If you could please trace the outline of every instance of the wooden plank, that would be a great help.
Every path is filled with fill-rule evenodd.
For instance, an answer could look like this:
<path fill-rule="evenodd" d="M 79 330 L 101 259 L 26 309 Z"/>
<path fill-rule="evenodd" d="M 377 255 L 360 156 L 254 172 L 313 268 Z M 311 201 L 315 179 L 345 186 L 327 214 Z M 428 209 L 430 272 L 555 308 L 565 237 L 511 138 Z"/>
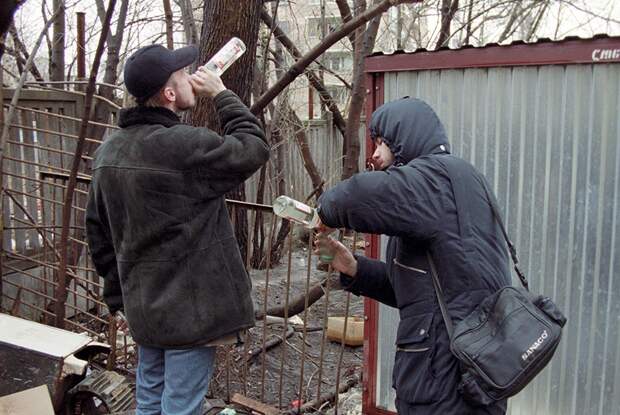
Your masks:
<path fill-rule="evenodd" d="M 282 412 L 274 407 L 270 406 L 238 393 L 236 393 L 231 397 L 231 402 L 245 407 L 257 412 L 263 415 L 278 415 Z"/>
<path fill-rule="evenodd" d="M 14 235 L 15 250 L 19 252 L 24 252 L 26 247 L 26 232 L 22 229 L 15 229 L 13 233 Z M 24 192 L 24 180 L 17 177 L 10 177 L 10 180 L 7 180 L 7 188 L 10 190 L 15 190 L 20 192 Z M 12 160 L 6 160 L 8 171 L 19 175 L 23 175 L 23 164 Z M 21 160 L 22 156 L 21 146 L 9 143 L 7 143 L 8 153 L 11 157 Z M 26 220 L 25 214 L 16 204 L 11 201 L 11 215 L 19 219 Z M 19 129 L 12 128 L 8 131 L 12 141 L 21 142 L 21 137 Z M 14 196 L 23 207 L 25 204 L 25 196 L 20 194 L 14 194 Z M 10 219 L 4 223 L 10 226 L 17 225 Z M 16 111 L 14 116 L 19 119 L 21 111 Z M 13 249 L 11 246 L 6 248 Z"/>
<path fill-rule="evenodd" d="M 24 180 L 24 187 L 26 192 L 33 194 L 33 197 L 25 197 L 26 207 L 30 216 L 38 223 L 40 223 L 37 194 L 37 186 L 35 182 Z M 29 249 L 35 249 L 41 246 L 38 233 L 35 229 L 26 231 L 27 244 Z M 36 162 L 35 153 L 35 149 L 28 146 L 22 146 L 23 159 L 27 161 Z M 37 178 L 37 173 L 38 167 L 31 164 L 24 164 L 23 168 L 25 177 L 33 178 Z M 22 129 L 22 142 L 26 144 L 35 145 L 35 140 L 33 131 Z M 34 122 L 34 118 L 30 112 L 26 111 L 21 111 L 21 124 L 28 126 L 32 126 Z"/>
<path fill-rule="evenodd" d="M 54 216 L 54 225 L 62 225 L 62 210 L 59 205 L 53 204 L 49 204 L 50 208 Z M 61 203 L 64 203 L 64 193 L 63 189 L 55 187 L 52 191 L 52 199 Z M 60 150 L 64 150 L 64 142 L 63 137 L 59 135 L 55 135 L 51 141 L 53 144 L 53 148 Z M 54 130 L 61 132 L 64 125 L 63 120 L 50 117 L 50 124 Z M 65 161 L 63 155 L 55 152 L 55 156 L 49 158 L 54 160 L 53 165 L 60 167 L 65 168 Z M 64 112 L 63 108 L 57 104 L 50 107 L 50 112 L 63 114 Z M 58 183 L 60 182 L 56 181 L 54 182 Z"/>
<path fill-rule="evenodd" d="M 35 115 L 35 122 L 38 128 L 45 130 L 49 130 L 49 117 L 43 114 L 37 113 Z M 45 202 L 41 202 L 42 220 L 43 224 L 48 225 L 52 225 L 52 219 L 51 212 L 48 206 L 46 206 Z M 39 150 L 36 152 L 39 164 L 48 164 L 51 162 L 50 157 L 51 152 L 48 150 Z M 44 132 L 37 132 L 37 141 L 40 146 L 50 146 L 50 136 Z M 46 198 L 50 198 L 51 192 L 50 186 L 40 186 L 40 196 Z M 40 176 L 35 178 L 40 179 Z"/>
<path fill-rule="evenodd" d="M 83 100 L 81 96 L 73 94 L 67 91 L 53 91 L 45 90 L 23 89 L 20 92 L 18 105 L 32 107 L 45 106 L 45 103 L 60 103 L 62 106 L 64 102 L 73 103 L 77 100 Z M 3 89 L 3 96 L 5 104 L 9 104 L 12 99 L 14 94 L 14 89 Z"/>
<path fill-rule="evenodd" d="M 2 192 L 3 202 L 3 217 L 5 222 L 4 225 L 9 227 L 11 212 L 11 202 L 9 198 Z M 3 230 L 3 248 L 7 250 L 12 250 L 11 242 L 13 238 L 13 230 Z M 8 176 L 5 180 L 5 183 L 8 187 L 9 179 Z M 7 166 L 8 163 L 5 162 L 5 166 Z"/>

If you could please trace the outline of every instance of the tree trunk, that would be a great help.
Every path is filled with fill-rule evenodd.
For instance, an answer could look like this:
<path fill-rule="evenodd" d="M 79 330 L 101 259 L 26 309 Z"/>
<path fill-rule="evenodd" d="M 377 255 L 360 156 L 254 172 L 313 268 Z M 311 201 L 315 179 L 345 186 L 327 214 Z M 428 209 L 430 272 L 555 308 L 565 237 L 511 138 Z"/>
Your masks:
<path fill-rule="evenodd" d="M 18 6 L 18 4 L 14 1 L 8 1 L 0 7 L 0 62 L 4 51 L 4 43 L 7 31 L 12 21 L 12 17 Z M 0 232 L 4 233 L 4 224 L 7 219 L 3 215 L 3 205 L 2 201 L 5 195 L 0 194 Z M 3 70 L 0 69 L 0 102 L 4 102 L 3 91 Z M 4 111 L 0 111 L 0 131 L 4 131 Z M 0 273 L 0 298 L 2 298 L 4 294 L 3 287 L 3 279 Z M 4 178 L 0 171 L 0 191 L 4 191 Z M 0 253 L 0 270 L 4 270 L 3 263 L 3 255 Z M 0 239 L 0 249 L 4 251 L 3 241 Z M 4 312 L 0 300 L 0 312 Z M 1 170 L 2 163 L 0 159 L 0 168 Z"/>
<path fill-rule="evenodd" d="M 65 53 L 65 0 L 54 0 L 53 10 L 60 10 L 60 12 L 57 16 L 53 24 L 52 56 L 52 60 L 50 63 L 50 81 L 64 81 Z M 64 86 L 60 86 L 60 88 L 64 88 Z"/>
<path fill-rule="evenodd" d="M 103 83 L 114 85 L 118 80 L 118 68 L 120 61 L 120 52 L 125 29 L 125 24 L 128 11 L 128 4 L 129 0 L 122 0 L 117 18 L 117 23 L 115 33 L 109 32 L 106 40 L 107 52 L 105 69 L 103 79 Z M 101 123 L 108 123 L 110 116 L 110 107 L 105 102 L 97 101 L 95 108 L 94 121 Z M 105 127 L 95 126 L 89 126 L 88 138 L 102 139 L 106 129 Z M 106 86 L 100 86 L 97 94 L 114 102 L 114 89 Z M 103 0 L 96 0 L 99 17 L 102 23 L 105 16 L 105 10 Z M 91 155 L 94 150 L 95 146 L 89 143 L 86 150 L 86 154 Z"/>
<path fill-rule="evenodd" d="M 177 0 L 177 3 L 181 11 L 181 15 L 183 23 L 185 38 L 186 43 L 190 45 L 197 45 L 198 41 L 198 36 L 196 28 L 196 25 L 193 13 L 192 5 L 190 0 Z"/>
<path fill-rule="evenodd" d="M 260 11 L 263 3 L 256 1 L 244 2 L 244 7 L 239 7 L 238 0 L 205 0 L 204 5 L 199 62 L 204 63 L 212 56 L 233 36 L 239 37 L 245 44 L 247 48 L 245 53 L 227 72 L 223 74 L 222 79 L 227 88 L 236 93 L 246 105 L 250 105 L 250 96 L 260 21 Z M 189 115 L 190 123 L 196 126 L 207 126 L 216 131 L 221 131 L 219 120 L 211 102 L 200 98 L 196 106 Z M 246 211 L 241 209 L 235 209 L 235 231 L 240 250 L 245 262 L 248 240 L 248 225 Z M 227 194 L 227 198 L 245 201 L 245 187 L 242 183 L 238 188 Z"/>
<path fill-rule="evenodd" d="M 364 58 L 373 51 L 380 20 L 380 16 L 376 16 L 371 22 L 366 30 L 357 35 L 354 51 L 354 64 L 353 89 L 347 122 L 346 133 L 343 142 L 343 156 L 344 154 L 342 180 L 346 179 L 358 172 L 359 156 L 360 152 L 359 133 L 359 127 L 361 118 L 361 114 L 364 108 L 365 93 L 364 74 L 363 70 Z"/>
<path fill-rule="evenodd" d="M 450 37 L 451 31 L 451 24 L 455 14 L 458 8 L 459 2 L 458 0 L 442 0 L 441 15 L 441 26 L 439 38 L 435 48 L 438 49 L 446 44 Z"/>
<path fill-rule="evenodd" d="M 166 37 L 167 49 L 174 49 L 173 34 L 173 17 L 170 2 L 170 0 L 163 0 L 163 4 L 165 17 Z"/>
<path fill-rule="evenodd" d="M 472 17 L 474 4 L 474 0 L 470 0 L 468 8 L 468 16 L 466 24 L 466 34 L 464 42 L 464 45 L 468 45 L 470 42 L 471 35 L 472 31 Z"/>

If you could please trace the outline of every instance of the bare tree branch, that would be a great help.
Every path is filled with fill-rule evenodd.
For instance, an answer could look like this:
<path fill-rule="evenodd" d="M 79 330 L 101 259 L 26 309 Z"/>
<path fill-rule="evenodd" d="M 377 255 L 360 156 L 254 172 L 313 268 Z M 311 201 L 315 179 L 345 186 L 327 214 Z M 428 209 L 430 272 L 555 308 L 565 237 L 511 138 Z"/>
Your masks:
<path fill-rule="evenodd" d="M 23 64 L 28 60 L 29 56 L 28 52 L 24 44 L 19 37 L 16 28 L 12 22 L 9 31 L 11 35 L 15 48 L 13 57 L 20 63 Z M 31 66 L 30 71 L 35 79 L 41 81 L 44 79 L 34 62 L 33 61 Z"/>
<path fill-rule="evenodd" d="M 185 35 L 186 43 L 194 45 L 198 43 L 198 37 L 195 20 L 192 9 L 191 0 L 176 0 L 176 2 L 179 7 L 181 11 L 182 19 Z"/>
<path fill-rule="evenodd" d="M 266 313 L 257 310 L 255 313 L 256 320 L 262 320 L 266 315 L 280 317 L 287 317 L 289 318 L 303 312 L 306 307 L 309 307 L 321 298 L 323 297 L 325 290 L 324 285 L 328 282 L 322 281 L 309 288 L 307 294 L 303 293 L 294 298 L 286 304 L 269 308 L 267 309 Z"/>
<path fill-rule="evenodd" d="M 308 78 L 310 83 L 318 92 L 321 100 L 332 113 L 334 117 L 334 121 L 336 126 L 343 135 L 345 134 L 346 123 L 340 111 L 335 102 L 317 75 L 313 71 L 306 69 L 305 74 Z M 271 28 L 276 38 L 288 51 L 297 61 L 303 57 L 300 51 L 282 30 L 274 24 L 273 20 L 266 11 L 267 10 L 261 9 L 261 18 L 266 25 Z"/>
<path fill-rule="evenodd" d="M 352 20 L 352 13 L 348 4 L 347 0 L 336 0 L 337 5 L 342 19 L 344 23 L 346 23 Z M 348 36 L 352 46 L 355 42 L 355 33 L 351 32 Z"/>
<path fill-rule="evenodd" d="M 539 26 L 548 9 L 550 3 L 546 2 L 541 5 L 541 6 L 535 19 L 526 36 L 525 35 L 525 40 L 530 40 L 534 35 L 538 29 Z"/>
<path fill-rule="evenodd" d="M 516 2 L 513 7 L 512 13 L 511 14 L 509 20 L 506 25 L 498 40 L 498 43 L 502 43 L 512 33 L 514 24 L 519 16 L 522 9 L 520 2 Z"/>
<path fill-rule="evenodd" d="M 15 89 L 12 100 L 9 106 L 9 109 L 5 118 L 1 136 L 0 137 L 0 172 L 3 162 L 4 152 L 8 138 L 8 130 L 13 118 L 14 113 L 19 97 L 21 90 L 26 80 L 27 71 L 32 64 L 34 58 L 46 33 L 53 21 L 53 18 L 47 21 L 43 28 L 39 37 L 35 43 L 29 58 L 25 65 L 26 67 L 20 78 L 19 82 Z M 53 16 L 54 18 L 59 13 L 58 9 Z"/>
<path fill-rule="evenodd" d="M 568 6 L 576 9 L 581 12 L 592 16 L 593 17 L 604 19 L 609 22 L 617 23 L 620 24 L 620 20 L 612 18 L 611 16 L 602 16 L 589 10 L 579 6 L 573 1 L 565 0 L 559 0 L 559 2 L 567 4 Z"/>
<path fill-rule="evenodd" d="M 367 11 L 346 23 L 337 30 L 328 35 L 320 44 L 316 46 L 300 59 L 287 71 L 285 75 L 281 78 L 262 96 L 257 101 L 250 109 L 255 114 L 263 110 L 267 104 L 273 100 L 281 91 L 302 73 L 305 68 L 327 49 L 345 36 L 352 32 L 358 27 L 364 24 L 376 16 L 384 12 L 390 7 L 404 2 L 409 0 L 383 0 L 379 5 Z"/>

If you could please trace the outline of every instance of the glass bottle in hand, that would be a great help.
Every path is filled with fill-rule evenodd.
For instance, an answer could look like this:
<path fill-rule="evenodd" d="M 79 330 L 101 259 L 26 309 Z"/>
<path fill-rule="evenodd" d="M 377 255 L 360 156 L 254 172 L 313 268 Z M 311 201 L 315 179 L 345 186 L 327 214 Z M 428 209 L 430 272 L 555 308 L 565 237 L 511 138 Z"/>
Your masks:
<path fill-rule="evenodd" d="M 309 229 L 314 229 L 318 227 L 320 220 L 316 209 L 289 197 L 282 195 L 275 199 L 273 203 L 273 211 L 276 215 L 300 224 Z M 330 263 L 333 259 L 333 255 L 331 252 L 321 249 L 319 255 L 321 262 Z M 323 238 L 328 236 L 320 234 Z"/>
<path fill-rule="evenodd" d="M 246 51 L 246 47 L 242 40 L 236 37 L 233 37 L 202 67 L 214 73 L 218 76 L 220 76 Z"/>

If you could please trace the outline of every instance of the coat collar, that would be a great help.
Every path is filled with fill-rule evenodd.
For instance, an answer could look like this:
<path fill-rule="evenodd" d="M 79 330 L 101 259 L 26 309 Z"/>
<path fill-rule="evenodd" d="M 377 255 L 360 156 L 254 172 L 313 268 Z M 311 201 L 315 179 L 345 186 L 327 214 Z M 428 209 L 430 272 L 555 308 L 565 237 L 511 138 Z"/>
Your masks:
<path fill-rule="evenodd" d="M 138 106 L 120 110 L 118 125 L 122 128 L 130 127 L 130 126 L 142 124 L 160 124 L 167 128 L 181 123 L 179 116 L 169 109 L 162 107 L 153 107 Z"/>

